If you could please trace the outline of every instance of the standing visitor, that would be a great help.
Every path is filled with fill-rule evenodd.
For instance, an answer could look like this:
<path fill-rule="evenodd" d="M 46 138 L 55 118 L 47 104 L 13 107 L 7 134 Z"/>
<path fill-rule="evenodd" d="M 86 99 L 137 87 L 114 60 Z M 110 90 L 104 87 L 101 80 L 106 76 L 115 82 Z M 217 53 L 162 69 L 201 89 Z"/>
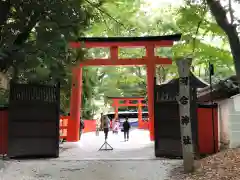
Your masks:
<path fill-rule="evenodd" d="M 116 118 L 114 122 L 113 133 L 119 134 L 118 133 L 120 125 L 118 118 L 117 119 Z"/>
<path fill-rule="evenodd" d="M 84 127 L 85 129 L 85 124 L 83 119 L 80 117 L 80 126 L 79 139 L 80 140 Z"/>
<path fill-rule="evenodd" d="M 101 112 L 100 119 L 97 119 L 96 122 L 96 136 L 99 136 L 99 132 L 101 127 L 102 113 Z"/>
<path fill-rule="evenodd" d="M 104 116 L 103 121 L 103 128 L 105 136 L 105 142 L 107 140 L 108 136 L 108 134 L 110 126 L 110 119 L 106 116 Z"/>
<path fill-rule="evenodd" d="M 104 117 L 102 112 L 101 114 L 100 123 L 100 130 L 103 130 Z"/>
<path fill-rule="evenodd" d="M 129 136 L 130 124 L 128 121 L 128 117 L 126 117 L 126 119 L 124 123 L 123 124 L 124 138 L 125 141 L 128 141 L 129 140 Z"/>

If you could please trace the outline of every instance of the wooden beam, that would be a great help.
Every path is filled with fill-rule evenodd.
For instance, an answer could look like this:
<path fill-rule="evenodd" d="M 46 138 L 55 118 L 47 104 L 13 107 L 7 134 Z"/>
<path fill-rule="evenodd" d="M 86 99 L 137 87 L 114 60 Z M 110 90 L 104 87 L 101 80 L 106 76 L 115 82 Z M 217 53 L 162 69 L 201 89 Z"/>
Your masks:
<path fill-rule="evenodd" d="M 179 41 L 181 38 L 181 34 L 174 34 L 172 35 L 156 36 L 152 36 L 132 37 L 83 37 L 79 38 L 75 41 L 70 43 L 71 48 L 78 48 L 83 47 L 88 48 L 95 47 L 108 47 L 112 46 L 121 47 L 133 47 L 133 46 L 137 47 L 141 46 L 144 47 L 149 45 L 160 46 L 172 46 L 174 41 Z"/>
<path fill-rule="evenodd" d="M 131 59 L 127 58 L 125 59 L 112 60 L 110 59 L 88 59 L 83 61 L 78 65 L 83 66 L 125 66 L 142 65 L 146 65 L 148 63 L 148 59 L 146 58 L 139 58 Z M 151 59 L 152 62 L 153 60 L 153 64 L 161 64 L 170 65 L 172 64 L 172 60 L 168 58 L 165 58 L 155 57 L 155 59 Z"/>
<path fill-rule="evenodd" d="M 143 100 L 146 98 L 144 97 L 112 97 L 108 96 L 107 98 L 114 100 L 114 99 L 121 100 L 127 100 L 125 99 L 134 100 Z"/>
<path fill-rule="evenodd" d="M 137 104 L 127 103 L 125 104 L 124 103 L 116 105 L 119 107 L 126 107 L 124 106 L 128 107 L 126 106 L 132 107 L 145 106 L 147 106 L 147 104 Z M 115 107 L 115 104 L 112 104 L 113 107 Z"/>
<path fill-rule="evenodd" d="M 134 48 L 139 47 L 143 47 L 151 45 L 154 45 L 156 47 L 172 47 L 173 45 L 173 41 L 167 40 L 164 40 L 160 41 L 146 41 L 130 42 L 132 43 L 126 42 L 100 42 L 102 43 L 96 42 L 70 42 L 69 45 L 72 48 L 99 48 L 116 47 L 129 47 Z"/>

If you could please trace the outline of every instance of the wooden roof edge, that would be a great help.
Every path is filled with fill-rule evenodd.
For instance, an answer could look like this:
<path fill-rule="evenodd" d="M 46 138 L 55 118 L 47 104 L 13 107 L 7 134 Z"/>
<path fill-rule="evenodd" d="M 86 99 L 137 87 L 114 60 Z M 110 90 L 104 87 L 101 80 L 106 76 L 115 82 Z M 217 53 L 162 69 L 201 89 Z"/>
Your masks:
<path fill-rule="evenodd" d="M 223 80 L 221 80 L 217 83 L 213 84 L 212 87 L 213 91 L 222 87 L 223 88 L 228 88 L 226 84 L 224 84 L 228 81 L 231 81 L 235 83 L 237 83 L 231 79 L 234 79 L 235 77 L 235 75 L 234 75 L 232 76 L 231 76 Z M 207 93 L 210 93 L 210 85 L 207 86 L 203 88 L 199 88 L 198 90 L 198 94 L 199 92 L 200 94 L 206 92 L 207 90 Z"/>
<path fill-rule="evenodd" d="M 206 84 L 204 85 L 209 86 L 209 83 L 208 83 L 199 77 L 195 75 L 194 74 L 194 73 L 190 71 L 190 76 L 197 79 L 199 81 L 203 84 Z M 168 84 L 169 83 L 170 83 L 179 79 L 179 77 L 177 78 L 173 78 L 175 79 L 168 80 L 159 85 L 159 86 Z"/>

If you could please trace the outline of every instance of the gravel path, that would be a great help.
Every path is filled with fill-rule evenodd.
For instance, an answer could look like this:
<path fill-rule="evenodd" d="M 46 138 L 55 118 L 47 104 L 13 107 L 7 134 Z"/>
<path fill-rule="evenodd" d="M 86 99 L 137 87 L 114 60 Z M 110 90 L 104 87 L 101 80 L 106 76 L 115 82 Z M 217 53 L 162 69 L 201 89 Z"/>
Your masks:
<path fill-rule="evenodd" d="M 131 140 L 128 142 L 122 142 L 122 134 L 115 136 L 110 136 L 108 142 L 113 146 L 114 150 L 112 151 L 97 151 L 102 144 L 103 133 L 97 137 L 90 133 L 83 136 L 81 142 L 75 143 L 65 143 L 62 147 L 62 151 L 58 159 L 36 160 L 6 161 L 6 167 L 0 174 L 0 180 L 81 180 L 79 179 L 88 180 L 164 180 L 171 180 L 170 174 L 173 170 L 181 165 L 182 161 L 178 160 L 171 160 L 159 159 L 157 160 L 154 158 L 153 143 L 149 141 L 148 132 L 136 130 L 131 133 Z"/>
<path fill-rule="evenodd" d="M 13 162 L 4 170 L 3 174 L 0 173 L 3 180 L 81 180 L 79 179 L 88 180 L 170 180 L 170 174 L 173 168 L 179 166 L 179 162 L 172 160 L 168 161 L 162 160 L 145 160 L 137 161 L 139 160 L 123 161 L 56 161 L 52 160 L 50 161 L 29 161 Z"/>

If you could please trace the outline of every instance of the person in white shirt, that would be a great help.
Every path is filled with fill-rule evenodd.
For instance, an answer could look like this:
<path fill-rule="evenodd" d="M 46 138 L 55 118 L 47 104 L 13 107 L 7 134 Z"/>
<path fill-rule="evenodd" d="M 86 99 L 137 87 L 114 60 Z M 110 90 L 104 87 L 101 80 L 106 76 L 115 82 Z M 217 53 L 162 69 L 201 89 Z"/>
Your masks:
<path fill-rule="evenodd" d="M 96 136 L 99 136 L 99 132 L 101 128 L 101 124 L 102 114 L 101 112 L 101 117 L 100 118 L 96 120 Z"/>

